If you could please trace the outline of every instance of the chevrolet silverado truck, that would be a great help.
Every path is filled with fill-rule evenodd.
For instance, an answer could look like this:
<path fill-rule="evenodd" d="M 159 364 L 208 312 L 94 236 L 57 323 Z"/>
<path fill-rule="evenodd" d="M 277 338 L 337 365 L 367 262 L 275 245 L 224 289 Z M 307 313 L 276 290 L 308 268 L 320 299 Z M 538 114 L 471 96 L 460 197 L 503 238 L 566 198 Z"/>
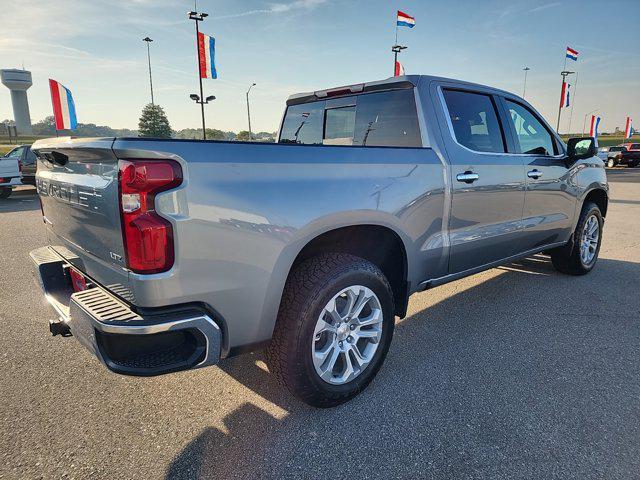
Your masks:
<path fill-rule="evenodd" d="M 312 406 L 327 407 L 343 403 L 362 391 L 379 371 L 392 341 L 395 318 L 406 316 L 409 295 L 539 252 L 548 252 L 558 271 L 572 275 L 587 274 L 597 262 L 608 203 L 608 187 L 603 163 L 597 156 L 594 138 L 572 138 L 566 145 L 531 105 L 516 95 L 486 86 L 430 76 L 402 76 L 386 80 L 294 95 L 289 97 L 276 144 L 131 138 L 60 139 L 40 140 L 32 148 L 38 158 L 37 183 L 49 245 L 31 252 L 42 287 L 59 318 L 50 321 L 51 332 L 74 336 L 109 369 L 120 374 L 153 375 L 208 366 L 232 355 L 264 348 L 269 369 L 291 392 Z"/>
<path fill-rule="evenodd" d="M 627 144 L 610 147 L 607 156 L 607 166 L 610 168 L 620 165 L 626 165 L 632 168 L 636 167 L 640 162 L 640 144 L 636 144 L 639 148 L 632 150 L 630 148 L 633 144 Z"/>

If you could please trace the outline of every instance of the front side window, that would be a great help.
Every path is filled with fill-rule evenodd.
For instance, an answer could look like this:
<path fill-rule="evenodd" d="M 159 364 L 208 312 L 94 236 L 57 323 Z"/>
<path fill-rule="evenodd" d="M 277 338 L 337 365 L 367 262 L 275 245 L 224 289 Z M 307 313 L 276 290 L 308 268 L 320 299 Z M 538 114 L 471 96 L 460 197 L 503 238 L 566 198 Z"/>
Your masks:
<path fill-rule="evenodd" d="M 493 100 L 489 95 L 464 91 L 450 90 L 444 90 L 443 92 L 456 140 L 460 144 L 474 151 L 500 153 L 506 152 L 502 131 Z"/>
<path fill-rule="evenodd" d="M 517 143 L 518 153 L 546 155 L 553 155 L 555 151 L 554 142 L 550 133 L 531 111 L 525 107 L 509 100 L 506 101 L 513 127 L 517 137 Z"/>
<path fill-rule="evenodd" d="M 323 142 L 323 122 L 325 101 L 321 101 L 303 104 L 288 106 L 280 135 L 279 143 L 290 143 L 316 145 L 321 145 Z"/>

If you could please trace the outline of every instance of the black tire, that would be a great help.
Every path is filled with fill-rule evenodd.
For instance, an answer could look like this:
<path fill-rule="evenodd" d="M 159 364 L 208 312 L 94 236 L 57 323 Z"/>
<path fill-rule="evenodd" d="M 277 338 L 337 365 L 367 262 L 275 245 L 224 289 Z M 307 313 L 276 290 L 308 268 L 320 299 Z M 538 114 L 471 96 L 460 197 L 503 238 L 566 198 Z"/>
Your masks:
<path fill-rule="evenodd" d="M 12 189 L 9 187 L 0 187 L 0 199 L 5 199 L 9 198 L 12 192 Z"/>
<path fill-rule="evenodd" d="M 602 241 L 603 225 L 603 218 L 599 208 L 594 202 L 586 202 L 583 206 L 576 228 L 570 241 L 565 246 L 554 249 L 551 253 L 551 259 L 554 266 L 560 272 L 571 275 L 583 275 L 589 273 L 593 268 L 597 261 Z M 584 262 L 580 254 L 580 246 L 582 233 L 586 223 L 594 215 L 598 221 L 599 235 L 598 242 L 595 251 L 595 255 L 589 263 Z"/>
<path fill-rule="evenodd" d="M 322 408 L 333 407 L 348 401 L 365 389 L 378 372 L 385 358 L 392 339 L 395 319 L 393 294 L 387 279 L 378 267 L 366 260 L 349 254 L 331 253 L 310 258 L 299 265 L 290 273 L 283 295 L 272 339 L 266 350 L 267 364 L 280 383 L 287 387 L 293 394 L 309 405 Z M 346 383 L 338 385 L 325 382 L 315 370 L 312 357 L 312 345 L 315 325 L 325 306 L 340 291 L 352 285 L 361 285 L 370 289 L 378 298 L 383 316 L 381 338 L 371 361 L 358 376 Z"/>

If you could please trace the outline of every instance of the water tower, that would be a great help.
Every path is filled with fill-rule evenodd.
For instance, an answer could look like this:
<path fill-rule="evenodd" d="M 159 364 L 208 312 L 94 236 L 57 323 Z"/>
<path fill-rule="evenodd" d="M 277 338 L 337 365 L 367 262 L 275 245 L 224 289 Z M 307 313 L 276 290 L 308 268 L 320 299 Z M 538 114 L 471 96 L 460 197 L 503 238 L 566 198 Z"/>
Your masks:
<path fill-rule="evenodd" d="M 0 81 L 10 90 L 11 94 L 14 117 L 17 130 L 20 135 L 32 134 L 32 129 L 27 95 L 27 91 L 32 85 L 32 79 L 31 72 L 17 69 L 5 69 L 0 71 Z"/>

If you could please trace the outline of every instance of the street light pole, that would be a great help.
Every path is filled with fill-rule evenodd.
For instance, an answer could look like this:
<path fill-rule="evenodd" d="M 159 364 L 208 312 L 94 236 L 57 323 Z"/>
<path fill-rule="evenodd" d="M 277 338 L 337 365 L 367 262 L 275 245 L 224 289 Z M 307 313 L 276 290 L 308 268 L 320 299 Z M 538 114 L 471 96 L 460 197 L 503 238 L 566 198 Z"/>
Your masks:
<path fill-rule="evenodd" d="M 399 53 L 408 47 L 397 44 L 397 33 L 396 36 L 396 43 L 392 48 L 392 52 L 394 52 L 394 63 L 393 76 L 397 75 L 396 74 L 396 68 L 398 56 L 398 52 Z"/>
<path fill-rule="evenodd" d="M 563 106 L 562 97 L 562 90 L 564 87 L 565 82 L 566 84 L 566 77 L 571 74 L 575 73 L 575 72 L 563 70 L 561 73 L 562 79 L 561 94 L 561 98 L 559 104 L 559 110 L 557 120 L 557 126 L 556 131 L 559 135 L 559 130 L 561 114 Z M 566 65 L 566 61 L 565 59 L 565 63 Z"/>
<path fill-rule="evenodd" d="M 149 37 L 148 36 L 143 39 L 143 40 L 147 45 L 148 61 L 149 77 L 150 83 L 151 101 L 152 107 L 154 104 L 154 96 L 153 92 L 152 73 L 151 69 L 150 52 L 150 44 L 153 40 Z"/>
<path fill-rule="evenodd" d="M 522 98 L 524 99 L 525 98 L 527 79 L 527 74 L 530 69 L 527 65 L 523 68 L 524 74 L 524 82 L 523 93 Z"/>
<path fill-rule="evenodd" d="M 200 95 L 199 96 L 200 99 L 204 99 L 203 90 L 202 77 L 200 71 L 200 60 L 199 37 L 199 22 L 203 21 L 209 15 L 206 13 L 199 13 L 195 11 L 188 12 L 188 17 L 190 20 L 194 20 L 195 24 L 196 38 L 197 60 L 199 84 Z M 206 140 L 206 128 L 205 123 L 204 104 L 208 102 L 199 101 L 201 108 L 202 126 L 202 130 L 203 140 Z"/>
<path fill-rule="evenodd" d="M 250 109 L 249 98 L 249 94 L 253 86 L 256 86 L 256 83 L 252 83 L 252 84 L 249 88 L 246 93 L 246 98 L 247 110 L 248 120 L 249 138 L 250 142 L 252 139 L 252 131 L 251 126 Z"/>

